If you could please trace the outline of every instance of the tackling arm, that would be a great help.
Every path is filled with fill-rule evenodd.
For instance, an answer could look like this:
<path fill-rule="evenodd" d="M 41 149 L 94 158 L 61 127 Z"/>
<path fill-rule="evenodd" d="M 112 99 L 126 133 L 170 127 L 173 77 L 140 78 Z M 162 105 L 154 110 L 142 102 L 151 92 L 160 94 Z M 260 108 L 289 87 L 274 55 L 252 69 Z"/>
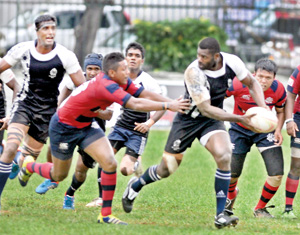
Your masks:
<path fill-rule="evenodd" d="M 299 130 L 296 123 L 293 121 L 293 117 L 294 103 L 297 95 L 292 93 L 288 91 L 287 92 L 287 98 L 285 107 L 285 111 L 286 127 L 288 135 L 295 137 L 296 137 L 296 131 L 300 131 Z"/>
<path fill-rule="evenodd" d="M 206 75 L 201 71 L 196 68 L 191 67 L 186 70 L 185 75 L 185 82 L 190 95 L 195 103 L 198 109 L 201 113 L 203 115 L 210 118 L 222 121 L 239 122 L 251 129 L 253 127 L 250 118 L 255 115 L 237 115 L 226 112 L 222 109 L 211 105 L 209 92 L 205 85 L 206 79 Z"/>
<path fill-rule="evenodd" d="M 256 79 L 248 72 L 247 76 L 242 80 L 241 81 L 244 85 L 248 86 L 250 94 L 258 106 L 266 108 L 269 110 L 268 106 L 265 104 L 264 95 L 263 91 L 260 85 Z"/>

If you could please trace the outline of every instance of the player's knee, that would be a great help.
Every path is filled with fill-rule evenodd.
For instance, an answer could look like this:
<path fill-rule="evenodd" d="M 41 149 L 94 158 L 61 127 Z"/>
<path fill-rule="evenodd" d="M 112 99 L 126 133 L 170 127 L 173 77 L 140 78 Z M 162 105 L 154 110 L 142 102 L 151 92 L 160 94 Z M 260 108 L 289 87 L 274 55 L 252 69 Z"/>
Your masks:
<path fill-rule="evenodd" d="M 291 164 L 290 173 L 295 176 L 300 176 L 300 159 L 298 158 L 294 158 L 293 156 Z"/>
<path fill-rule="evenodd" d="M 272 186 L 272 187 L 276 187 L 280 186 L 282 179 L 283 176 L 281 175 L 277 175 L 275 176 L 268 176 L 267 180 L 268 184 Z"/>
<path fill-rule="evenodd" d="M 75 176 L 78 181 L 80 182 L 84 182 L 86 178 L 86 172 L 88 171 L 84 171 L 76 170 L 75 172 Z"/>
<path fill-rule="evenodd" d="M 174 156 L 170 154 L 164 153 L 163 156 L 163 164 L 160 164 L 159 169 L 159 175 L 163 178 L 165 178 L 172 174 L 178 169 L 179 165 L 178 161 L 176 160 L 175 156 Z"/>
<path fill-rule="evenodd" d="M 1 160 L 5 162 L 11 162 L 14 158 L 17 152 L 18 146 L 14 144 L 7 143 L 5 147 L 2 155 L 1 156 Z"/>
<path fill-rule="evenodd" d="M 218 166 L 220 169 L 225 168 L 230 169 L 231 157 L 231 152 L 229 151 L 230 152 L 226 152 L 215 157 L 216 162 Z"/>
<path fill-rule="evenodd" d="M 104 163 L 103 161 L 102 167 L 104 171 L 110 171 L 108 172 L 116 171 L 117 167 L 117 162 L 113 156 L 112 154 L 112 156 L 106 159 Z"/>
<path fill-rule="evenodd" d="M 126 166 L 121 166 L 120 169 L 121 174 L 125 176 L 127 176 L 133 174 L 133 170 L 131 170 Z"/>
<path fill-rule="evenodd" d="M 51 176 L 52 180 L 59 182 L 65 180 L 63 179 L 67 178 L 68 174 L 68 172 L 60 172 L 56 173 L 51 173 Z"/>

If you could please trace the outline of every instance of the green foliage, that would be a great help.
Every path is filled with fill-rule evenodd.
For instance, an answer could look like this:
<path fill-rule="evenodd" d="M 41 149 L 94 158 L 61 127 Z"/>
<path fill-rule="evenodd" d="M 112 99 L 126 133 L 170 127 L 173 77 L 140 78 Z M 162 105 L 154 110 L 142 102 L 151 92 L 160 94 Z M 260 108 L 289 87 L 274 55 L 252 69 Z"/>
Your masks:
<path fill-rule="evenodd" d="M 212 23 L 207 19 L 201 17 L 200 19 L 186 18 L 175 22 L 166 21 L 154 22 L 137 20 L 134 22 L 135 26 L 135 31 L 138 38 L 137 41 L 142 44 L 143 44 L 146 50 L 146 63 L 154 69 L 156 69 L 168 71 L 183 72 L 192 60 L 196 59 L 198 42 L 205 37 L 214 37 L 219 41 L 223 51 L 227 51 L 228 49 L 225 44 L 227 37 L 226 33 L 220 28 Z"/>

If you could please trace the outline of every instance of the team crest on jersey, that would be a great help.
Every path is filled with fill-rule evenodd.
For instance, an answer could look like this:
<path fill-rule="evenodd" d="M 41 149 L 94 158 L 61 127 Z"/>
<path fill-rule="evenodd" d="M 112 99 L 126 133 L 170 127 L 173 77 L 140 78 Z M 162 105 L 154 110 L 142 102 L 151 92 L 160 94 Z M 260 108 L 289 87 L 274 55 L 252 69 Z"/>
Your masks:
<path fill-rule="evenodd" d="M 250 100 L 250 95 L 244 95 L 240 98 L 247 100 Z"/>
<path fill-rule="evenodd" d="M 180 148 L 181 141 L 182 140 L 178 139 L 174 141 L 173 144 L 172 148 L 174 151 L 178 151 Z"/>
<path fill-rule="evenodd" d="M 265 100 L 265 101 L 267 104 L 271 104 L 273 102 L 273 98 L 271 97 L 267 97 Z"/>
<path fill-rule="evenodd" d="M 288 83 L 286 83 L 290 86 L 293 86 L 294 82 L 294 81 L 291 77 L 288 79 Z"/>
<path fill-rule="evenodd" d="M 57 69 L 56 68 L 52 68 L 50 72 L 50 73 L 49 77 L 53 79 L 54 78 L 56 77 L 57 73 Z"/>

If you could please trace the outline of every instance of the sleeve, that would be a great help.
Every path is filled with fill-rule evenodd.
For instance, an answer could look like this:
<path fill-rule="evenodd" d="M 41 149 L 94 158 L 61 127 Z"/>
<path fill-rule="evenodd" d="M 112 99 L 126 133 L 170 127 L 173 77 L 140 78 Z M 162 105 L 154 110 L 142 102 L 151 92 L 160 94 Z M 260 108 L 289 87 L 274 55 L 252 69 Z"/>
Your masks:
<path fill-rule="evenodd" d="M 11 69 L 8 69 L 6 70 L 0 74 L 0 77 L 3 82 L 6 83 L 10 82 L 11 80 L 15 78 L 15 76 Z"/>
<path fill-rule="evenodd" d="M 244 63 L 239 57 L 231 54 L 226 54 L 223 56 L 226 56 L 226 63 L 232 68 L 235 73 L 237 78 L 241 81 L 242 80 L 247 76 L 249 72 Z"/>
<path fill-rule="evenodd" d="M 162 94 L 162 92 L 161 88 L 158 83 L 152 76 L 148 75 L 145 80 L 145 86 L 146 84 L 145 89 L 147 90 L 158 94 Z M 144 85 L 144 82 L 143 83 Z"/>
<path fill-rule="evenodd" d="M 30 49 L 30 43 L 33 43 L 33 41 L 29 41 L 31 42 L 23 42 L 16 45 L 11 48 L 4 57 L 3 59 L 9 64 L 13 67 L 22 57 L 25 51 Z"/>
<path fill-rule="evenodd" d="M 56 45 L 58 46 L 57 50 L 59 50 L 59 52 L 58 54 L 63 63 L 63 65 L 65 69 L 68 74 L 73 74 L 77 72 L 77 71 L 81 69 L 80 65 L 76 56 L 75 53 L 74 53 L 66 48 L 60 45 Z"/>
<path fill-rule="evenodd" d="M 291 76 L 289 77 L 287 85 L 287 91 L 288 91 L 294 94 L 298 94 L 299 93 L 300 83 L 300 74 L 299 72 L 300 68 L 300 64 L 293 72 Z"/>

